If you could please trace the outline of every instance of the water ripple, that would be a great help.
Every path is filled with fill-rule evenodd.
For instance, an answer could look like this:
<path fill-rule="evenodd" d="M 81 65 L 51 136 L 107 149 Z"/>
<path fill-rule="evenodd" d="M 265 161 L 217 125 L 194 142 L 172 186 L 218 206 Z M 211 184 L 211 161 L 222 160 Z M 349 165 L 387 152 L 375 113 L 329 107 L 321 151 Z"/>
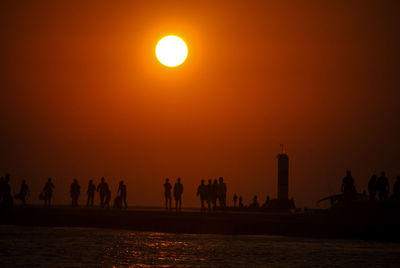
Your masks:
<path fill-rule="evenodd" d="M 18 266 L 23 267 L 38 266 L 49 267 L 53 266 L 62 267 L 149 267 L 153 266 L 162 267 L 224 267 L 229 266 L 236 267 L 263 266 L 296 267 L 313 266 L 336 267 L 341 266 L 362 267 L 400 266 L 400 244 L 360 241 L 313 239 L 270 236 L 237 236 L 149 233 L 89 228 L 61 228 L 0 226 L 0 267 Z"/>

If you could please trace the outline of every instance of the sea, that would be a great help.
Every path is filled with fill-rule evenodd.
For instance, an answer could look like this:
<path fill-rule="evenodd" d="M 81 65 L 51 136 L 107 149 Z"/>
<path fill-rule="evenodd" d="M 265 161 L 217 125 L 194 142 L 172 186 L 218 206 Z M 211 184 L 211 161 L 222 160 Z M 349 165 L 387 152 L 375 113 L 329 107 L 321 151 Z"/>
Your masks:
<path fill-rule="evenodd" d="M 12 226 L 2 225 L 0 229 L 0 267 L 400 267 L 400 244 L 394 243 L 355 240 L 319 239 L 277 236 L 251 235 L 178 234 L 90 228 L 30 227 Z"/>

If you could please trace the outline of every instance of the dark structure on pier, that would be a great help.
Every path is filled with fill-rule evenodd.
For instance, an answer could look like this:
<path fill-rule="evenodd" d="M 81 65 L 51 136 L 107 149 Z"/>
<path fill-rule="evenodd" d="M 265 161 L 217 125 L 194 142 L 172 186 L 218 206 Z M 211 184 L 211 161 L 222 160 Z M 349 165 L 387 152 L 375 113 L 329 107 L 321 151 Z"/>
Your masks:
<path fill-rule="evenodd" d="M 287 154 L 286 153 L 282 153 L 277 155 L 278 161 L 278 200 L 288 200 L 288 196 L 289 188 L 288 190 L 289 178 L 289 159 Z"/>
<path fill-rule="evenodd" d="M 284 151 L 282 145 L 282 153 L 277 155 L 278 163 L 278 177 L 277 175 L 278 183 L 278 192 L 277 199 L 270 200 L 265 207 L 268 211 L 276 211 L 283 212 L 295 209 L 294 199 L 289 199 L 289 157 Z"/>

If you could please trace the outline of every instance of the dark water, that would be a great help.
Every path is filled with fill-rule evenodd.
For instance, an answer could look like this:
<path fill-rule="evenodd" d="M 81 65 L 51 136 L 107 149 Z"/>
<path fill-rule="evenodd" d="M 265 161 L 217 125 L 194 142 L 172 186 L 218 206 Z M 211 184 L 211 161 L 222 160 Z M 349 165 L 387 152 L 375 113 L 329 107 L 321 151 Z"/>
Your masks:
<path fill-rule="evenodd" d="M 124 266 L 137 267 L 160 266 L 164 267 L 217 266 L 221 267 L 232 266 L 242 267 L 263 266 L 303 267 L 318 266 L 325 267 L 334 266 L 357 267 L 400 267 L 400 244 L 344 240 L 331 240 L 266 236 L 243 236 L 203 235 L 135 232 L 123 230 L 114 230 L 87 228 L 60 228 L 0 226 L 0 267 L 12 267 L 16 266 L 27 267 L 37 266 L 48 267 L 114 267 Z"/>

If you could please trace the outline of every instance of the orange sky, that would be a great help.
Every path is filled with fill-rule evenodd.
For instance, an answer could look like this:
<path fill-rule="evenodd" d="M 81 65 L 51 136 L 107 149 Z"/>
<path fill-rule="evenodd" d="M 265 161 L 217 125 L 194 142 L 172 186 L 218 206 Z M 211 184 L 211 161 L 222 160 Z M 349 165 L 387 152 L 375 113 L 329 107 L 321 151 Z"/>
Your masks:
<path fill-rule="evenodd" d="M 183 200 L 185 206 L 198 206 L 195 191 L 200 180 L 223 176 L 228 184 L 229 202 L 234 192 L 242 195 L 247 204 L 256 193 L 263 202 L 266 195 L 276 197 L 276 155 L 280 150 L 279 144 L 285 143 L 290 157 L 290 194 L 299 206 L 314 206 L 317 199 L 338 192 L 346 169 L 352 169 L 358 190 L 364 189 L 372 172 L 386 171 L 391 181 L 400 173 L 400 118 L 399 114 L 400 86 L 400 36 L 400 4 L 396 1 L 377 2 L 373 1 L 292 1 L 283 4 L 277 1 L 200 1 L 196 3 L 175 1 L 12 1 L 0 4 L 1 65 L 0 84 L 0 173 L 11 172 L 15 192 L 22 179 L 28 180 L 35 200 L 49 175 L 53 178 L 56 186 L 55 199 L 57 203 L 69 203 L 68 187 L 74 177 L 78 178 L 85 192 L 89 178 L 97 180 L 104 175 L 111 185 L 114 195 L 119 179 L 125 180 L 128 187 L 128 203 L 132 205 L 162 205 L 162 184 L 166 176 L 174 181 L 178 175 L 182 178 L 185 188 Z M 155 59 L 154 50 L 159 38 L 169 34 L 175 34 L 185 39 L 189 49 L 188 60 L 178 68 L 166 68 Z"/>

